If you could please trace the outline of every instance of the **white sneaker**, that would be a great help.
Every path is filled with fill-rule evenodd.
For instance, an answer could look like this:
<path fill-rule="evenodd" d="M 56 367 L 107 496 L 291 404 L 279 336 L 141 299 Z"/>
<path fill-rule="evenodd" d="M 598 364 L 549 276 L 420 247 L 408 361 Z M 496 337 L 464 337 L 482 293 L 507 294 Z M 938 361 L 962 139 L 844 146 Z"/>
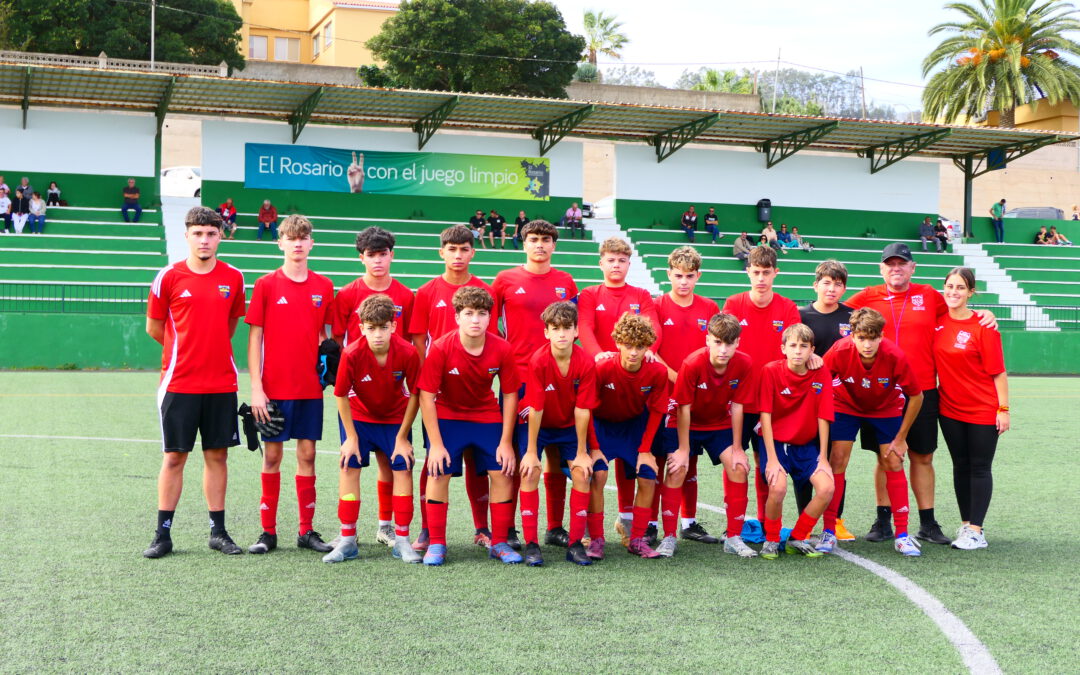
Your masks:
<path fill-rule="evenodd" d="M 422 560 L 422 555 L 413 549 L 408 537 L 395 535 L 395 541 L 392 550 L 393 557 L 397 558 L 407 563 L 420 563 Z"/>
<path fill-rule="evenodd" d="M 355 536 L 348 537 L 341 537 L 337 544 L 332 551 L 323 556 L 322 561 L 325 563 L 339 563 L 358 558 L 358 549 Z"/>
<path fill-rule="evenodd" d="M 670 535 L 669 536 L 665 536 L 659 545 L 655 550 L 661 557 L 673 557 L 676 551 L 677 545 L 677 537 Z"/>
<path fill-rule="evenodd" d="M 838 545 L 836 536 L 834 533 L 825 531 L 822 534 L 816 543 L 815 547 L 818 552 L 826 554 L 831 554 Z"/>
<path fill-rule="evenodd" d="M 984 533 L 976 531 L 970 528 L 966 528 L 962 535 L 952 542 L 952 547 L 959 550 L 973 550 L 987 548 L 988 546 Z"/>
<path fill-rule="evenodd" d="M 723 552 L 734 554 L 744 558 L 748 558 L 757 557 L 758 553 L 746 544 L 740 536 L 736 535 L 725 539 L 723 546 Z"/>
<path fill-rule="evenodd" d="M 914 538 L 907 535 L 895 538 L 894 549 L 906 557 L 917 557 L 921 556 L 921 551 L 918 542 Z"/>
<path fill-rule="evenodd" d="M 377 543 L 381 543 L 391 548 L 393 548 L 395 544 L 395 534 L 393 524 L 388 524 L 386 525 L 380 525 L 376 533 L 375 539 Z"/>

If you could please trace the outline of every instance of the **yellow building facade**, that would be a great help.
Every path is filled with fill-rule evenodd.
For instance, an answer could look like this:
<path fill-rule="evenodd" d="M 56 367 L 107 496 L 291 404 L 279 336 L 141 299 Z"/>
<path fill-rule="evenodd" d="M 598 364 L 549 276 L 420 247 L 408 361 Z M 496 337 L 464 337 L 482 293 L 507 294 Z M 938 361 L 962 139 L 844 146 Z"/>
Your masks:
<path fill-rule="evenodd" d="M 251 60 L 352 67 L 373 64 L 374 60 L 364 43 L 380 31 L 383 23 L 398 11 L 398 3 L 391 1 L 277 0 L 231 0 L 243 21 L 241 50 L 245 58 Z"/>
<path fill-rule="evenodd" d="M 1075 133 L 1078 131 L 1078 108 L 1066 100 L 1051 105 L 1046 99 L 1040 99 L 1031 103 L 1016 107 L 1015 113 L 1015 128 L 1027 130 L 1045 130 Z M 997 110 L 988 112 L 985 125 L 990 126 L 999 126 L 1000 120 L 1000 114 Z"/>

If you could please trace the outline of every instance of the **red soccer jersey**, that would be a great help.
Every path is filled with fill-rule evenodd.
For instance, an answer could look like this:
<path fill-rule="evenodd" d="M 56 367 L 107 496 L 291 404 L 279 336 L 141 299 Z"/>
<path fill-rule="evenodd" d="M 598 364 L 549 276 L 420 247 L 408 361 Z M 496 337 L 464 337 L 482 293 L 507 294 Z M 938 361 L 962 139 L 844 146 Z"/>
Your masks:
<path fill-rule="evenodd" d="M 922 391 L 915 380 L 914 373 L 902 351 L 888 338 L 882 340 L 873 364 L 868 368 L 862 362 L 861 357 L 850 335 L 837 341 L 824 356 L 825 366 L 833 375 L 834 408 L 836 412 L 863 417 L 880 418 L 895 417 L 903 414 L 904 398 L 918 395 Z"/>
<path fill-rule="evenodd" d="M 574 345 L 566 376 L 562 375 L 549 345 L 538 349 L 530 360 L 525 398 L 518 406 L 522 412 L 526 407 L 543 411 L 542 428 L 567 428 L 575 425 L 574 408 L 592 409 L 599 404 L 596 392 L 596 380 L 593 360 L 578 346 Z"/>
<path fill-rule="evenodd" d="M 409 398 L 417 393 L 420 373 L 420 358 L 413 344 L 394 334 L 391 339 L 385 365 L 380 367 L 364 336 L 350 343 L 344 350 L 339 364 L 334 391 L 335 396 L 348 396 L 353 420 L 372 423 L 401 425 Z"/>
<path fill-rule="evenodd" d="M 396 335 L 408 339 L 409 323 L 412 315 L 414 300 L 412 291 L 397 280 L 392 279 L 389 287 L 384 291 L 374 291 L 360 277 L 342 287 L 334 301 L 332 332 L 335 337 L 344 337 L 344 345 L 361 338 L 359 317 L 356 313 L 362 301 L 371 295 L 381 293 L 390 297 L 396 308 Z"/>
<path fill-rule="evenodd" d="M 245 311 L 245 288 L 242 272 L 219 259 L 208 274 L 193 273 L 184 260 L 163 268 L 153 281 L 148 299 L 147 317 L 165 322 L 161 383 L 162 391 L 178 393 L 227 393 L 237 391 L 237 371 L 231 346 L 230 321 L 243 316 Z"/>
<path fill-rule="evenodd" d="M 707 348 L 701 348 L 690 355 L 681 366 L 674 387 L 673 398 L 676 406 L 691 405 L 691 430 L 715 430 L 733 428 L 730 413 L 730 403 L 745 404 L 758 396 L 753 384 L 753 367 L 750 357 L 738 350 L 729 361 L 723 373 L 717 374 L 710 360 Z M 667 424 L 668 428 L 677 428 L 677 414 L 670 414 Z"/>
<path fill-rule="evenodd" d="M 948 310 L 940 293 L 929 285 L 912 283 L 905 293 L 892 294 L 884 284 L 865 288 L 844 302 L 855 309 L 869 307 L 881 313 L 885 320 L 884 335 L 899 346 L 908 360 L 920 388 L 925 391 L 936 387 L 933 347 L 935 327 L 940 324 L 939 320 Z"/>
<path fill-rule="evenodd" d="M 753 303 L 748 292 L 743 292 L 730 297 L 725 301 L 723 312 L 739 318 L 741 329 L 739 348 L 750 356 L 756 370 L 760 370 L 765 364 L 784 357 L 781 351 L 782 335 L 785 328 L 801 321 L 797 306 L 791 300 L 774 293 L 771 301 L 765 308 L 759 308 Z M 752 400 L 745 407 L 746 413 L 758 413 L 758 401 Z"/>
<path fill-rule="evenodd" d="M 512 344 L 521 380 L 526 378 L 528 361 L 539 347 L 548 343 L 543 334 L 544 324 L 539 318 L 546 307 L 556 301 L 574 299 L 579 291 L 570 273 L 552 268 L 546 274 L 533 274 L 519 266 L 498 272 L 493 284 L 496 301 L 501 310 L 506 338 Z"/>
<path fill-rule="evenodd" d="M 799 375 L 788 369 L 785 359 L 768 363 L 760 372 L 759 405 L 760 413 L 771 413 L 774 442 L 805 445 L 818 439 L 818 418 L 832 422 L 834 418 L 832 375 L 825 367 Z"/>
<path fill-rule="evenodd" d="M 330 323 L 333 304 L 333 284 L 327 277 L 309 271 L 306 281 L 298 282 L 289 279 L 280 269 L 256 280 L 245 323 L 263 328 L 263 348 L 262 385 L 267 398 L 279 400 L 308 399 L 322 399 L 323 393 L 316 370 L 321 333 L 324 325 Z"/>
<path fill-rule="evenodd" d="M 594 415 L 599 419 L 609 422 L 619 422 L 632 419 L 647 409 L 661 415 L 667 412 L 669 403 L 667 374 L 664 366 L 657 362 L 644 362 L 638 371 L 632 373 L 623 368 L 618 357 L 614 357 L 596 362 L 596 382 L 599 404 L 594 410 Z"/>
<path fill-rule="evenodd" d="M 646 316 L 652 324 L 657 335 L 657 340 L 651 348 L 654 352 L 659 348 L 661 341 L 661 327 L 651 295 L 644 289 L 629 285 L 613 288 L 601 284 L 583 289 L 578 299 L 579 319 L 579 337 L 581 345 L 589 356 L 593 357 L 602 352 L 618 352 L 617 347 L 611 335 L 617 321 L 627 312 Z"/>
<path fill-rule="evenodd" d="M 470 355 L 462 345 L 458 331 L 443 336 L 431 344 L 421 372 L 419 389 L 437 394 L 436 403 L 438 417 L 442 419 L 459 420 L 483 423 L 502 423 L 502 411 L 491 387 L 495 377 L 499 377 L 501 392 L 517 393 L 521 383 L 510 343 L 497 336 L 487 334 L 482 353 L 477 356 Z"/>
<path fill-rule="evenodd" d="M 474 275 L 463 285 L 452 285 L 439 276 L 423 284 L 417 291 L 409 322 L 408 333 L 414 335 L 425 335 L 427 345 L 446 334 L 458 330 L 452 300 L 454 293 L 463 286 L 474 286 L 485 289 L 494 296 L 493 288 Z M 498 322 L 499 306 L 496 300 L 488 330 L 492 334 L 498 335 Z"/>
<path fill-rule="evenodd" d="M 663 294 L 656 303 L 657 312 L 664 338 L 657 353 L 669 367 L 677 371 L 689 355 L 704 346 L 707 334 L 707 326 L 709 319 L 720 311 L 716 301 L 694 294 L 691 305 L 684 308 L 672 300 L 669 294 Z"/>
<path fill-rule="evenodd" d="M 976 315 L 964 320 L 953 319 L 947 313 L 938 327 L 933 345 L 934 356 L 940 381 L 939 404 L 940 414 L 967 423 L 986 425 L 996 425 L 998 399 L 993 377 L 1005 371 L 1001 333 L 979 325 L 979 319 Z"/>

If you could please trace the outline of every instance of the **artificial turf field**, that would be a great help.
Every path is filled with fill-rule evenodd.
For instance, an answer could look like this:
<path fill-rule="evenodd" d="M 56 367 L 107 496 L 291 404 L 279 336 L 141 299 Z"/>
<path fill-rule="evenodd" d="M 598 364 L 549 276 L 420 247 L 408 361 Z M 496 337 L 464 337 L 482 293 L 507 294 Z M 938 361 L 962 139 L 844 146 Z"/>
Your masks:
<path fill-rule="evenodd" d="M 837 557 L 740 560 L 714 547 L 683 541 L 674 559 L 645 560 L 629 557 L 611 534 L 607 561 L 581 569 L 562 560 L 562 550 L 545 547 L 546 567 L 503 566 L 475 545 L 463 486 L 456 479 L 451 500 L 448 565 L 438 568 L 402 564 L 375 542 L 374 471 L 363 476 L 359 561 L 326 566 L 315 552 L 296 550 L 290 537 L 297 513 L 287 453 L 278 522 L 283 548 L 267 556 L 224 556 L 207 548 L 207 517 L 200 484 L 201 458 L 192 457 L 173 532 L 176 553 L 156 562 L 139 555 L 153 536 L 160 435 L 155 412 L 156 373 L 6 372 L 0 380 L 0 671 L 100 671 L 625 672 L 633 670 L 672 672 L 959 672 L 966 669 L 956 649 L 918 607 L 876 575 Z M 963 552 L 927 543 L 922 559 L 903 559 L 886 544 L 851 542 L 844 549 L 898 571 L 936 597 L 982 641 L 1005 672 L 1076 673 L 1080 647 L 1080 581 L 1074 552 L 1080 502 L 1074 417 L 1080 398 L 1080 379 L 1010 378 L 1014 429 L 1002 438 L 995 464 L 995 495 L 987 521 L 988 550 Z M 231 452 L 227 514 L 229 531 L 245 549 L 258 536 L 259 457 L 240 447 Z M 847 524 L 859 536 L 871 525 L 871 456 L 857 451 L 848 472 Z M 316 526 L 329 540 L 336 532 L 336 457 L 320 453 Z M 938 456 L 937 516 L 948 534 L 958 527 L 948 454 L 942 443 Z M 721 474 L 704 462 L 699 500 L 722 505 Z M 337 434 L 328 398 L 324 451 L 336 451 Z M 724 517 L 700 511 L 708 529 L 720 533 Z M 95 437 L 102 441 L 45 437 Z M 784 523 L 794 522 L 790 505 Z"/>

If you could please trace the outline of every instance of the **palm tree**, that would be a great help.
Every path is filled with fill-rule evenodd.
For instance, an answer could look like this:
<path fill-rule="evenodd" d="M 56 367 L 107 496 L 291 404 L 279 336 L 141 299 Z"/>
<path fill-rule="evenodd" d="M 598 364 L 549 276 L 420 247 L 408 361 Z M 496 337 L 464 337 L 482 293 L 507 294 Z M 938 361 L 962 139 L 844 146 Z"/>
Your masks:
<path fill-rule="evenodd" d="M 726 70 L 722 71 L 712 68 L 704 68 L 699 73 L 700 79 L 691 88 L 692 90 L 734 93 L 741 94 L 754 94 L 754 83 L 749 74 L 740 75 L 735 70 Z"/>
<path fill-rule="evenodd" d="M 1057 0 L 978 0 L 974 2 L 950 2 L 945 7 L 963 13 L 963 19 L 934 26 L 928 35 L 949 34 L 923 61 L 924 78 L 937 66 L 943 67 L 932 76 L 923 95 L 924 115 L 931 120 L 941 118 L 948 123 L 963 115 L 976 119 L 990 110 L 1000 110 L 1002 127 L 1015 127 L 1015 108 L 1037 98 L 1046 98 L 1051 105 L 1065 99 L 1076 105 L 1080 100 L 1080 69 L 1063 57 L 1080 55 L 1080 44 L 1065 36 L 1066 32 L 1080 30 L 1080 23 L 1073 5 Z"/>
<path fill-rule="evenodd" d="M 623 24 L 612 15 L 605 15 L 602 11 L 594 13 L 591 9 L 584 12 L 584 20 L 587 54 L 583 56 L 583 61 L 587 61 L 594 66 L 597 64 L 597 54 L 600 53 L 620 60 L 621 56 L 619 52 L 629 41 L 628 37 L 619 30 Z"/>

